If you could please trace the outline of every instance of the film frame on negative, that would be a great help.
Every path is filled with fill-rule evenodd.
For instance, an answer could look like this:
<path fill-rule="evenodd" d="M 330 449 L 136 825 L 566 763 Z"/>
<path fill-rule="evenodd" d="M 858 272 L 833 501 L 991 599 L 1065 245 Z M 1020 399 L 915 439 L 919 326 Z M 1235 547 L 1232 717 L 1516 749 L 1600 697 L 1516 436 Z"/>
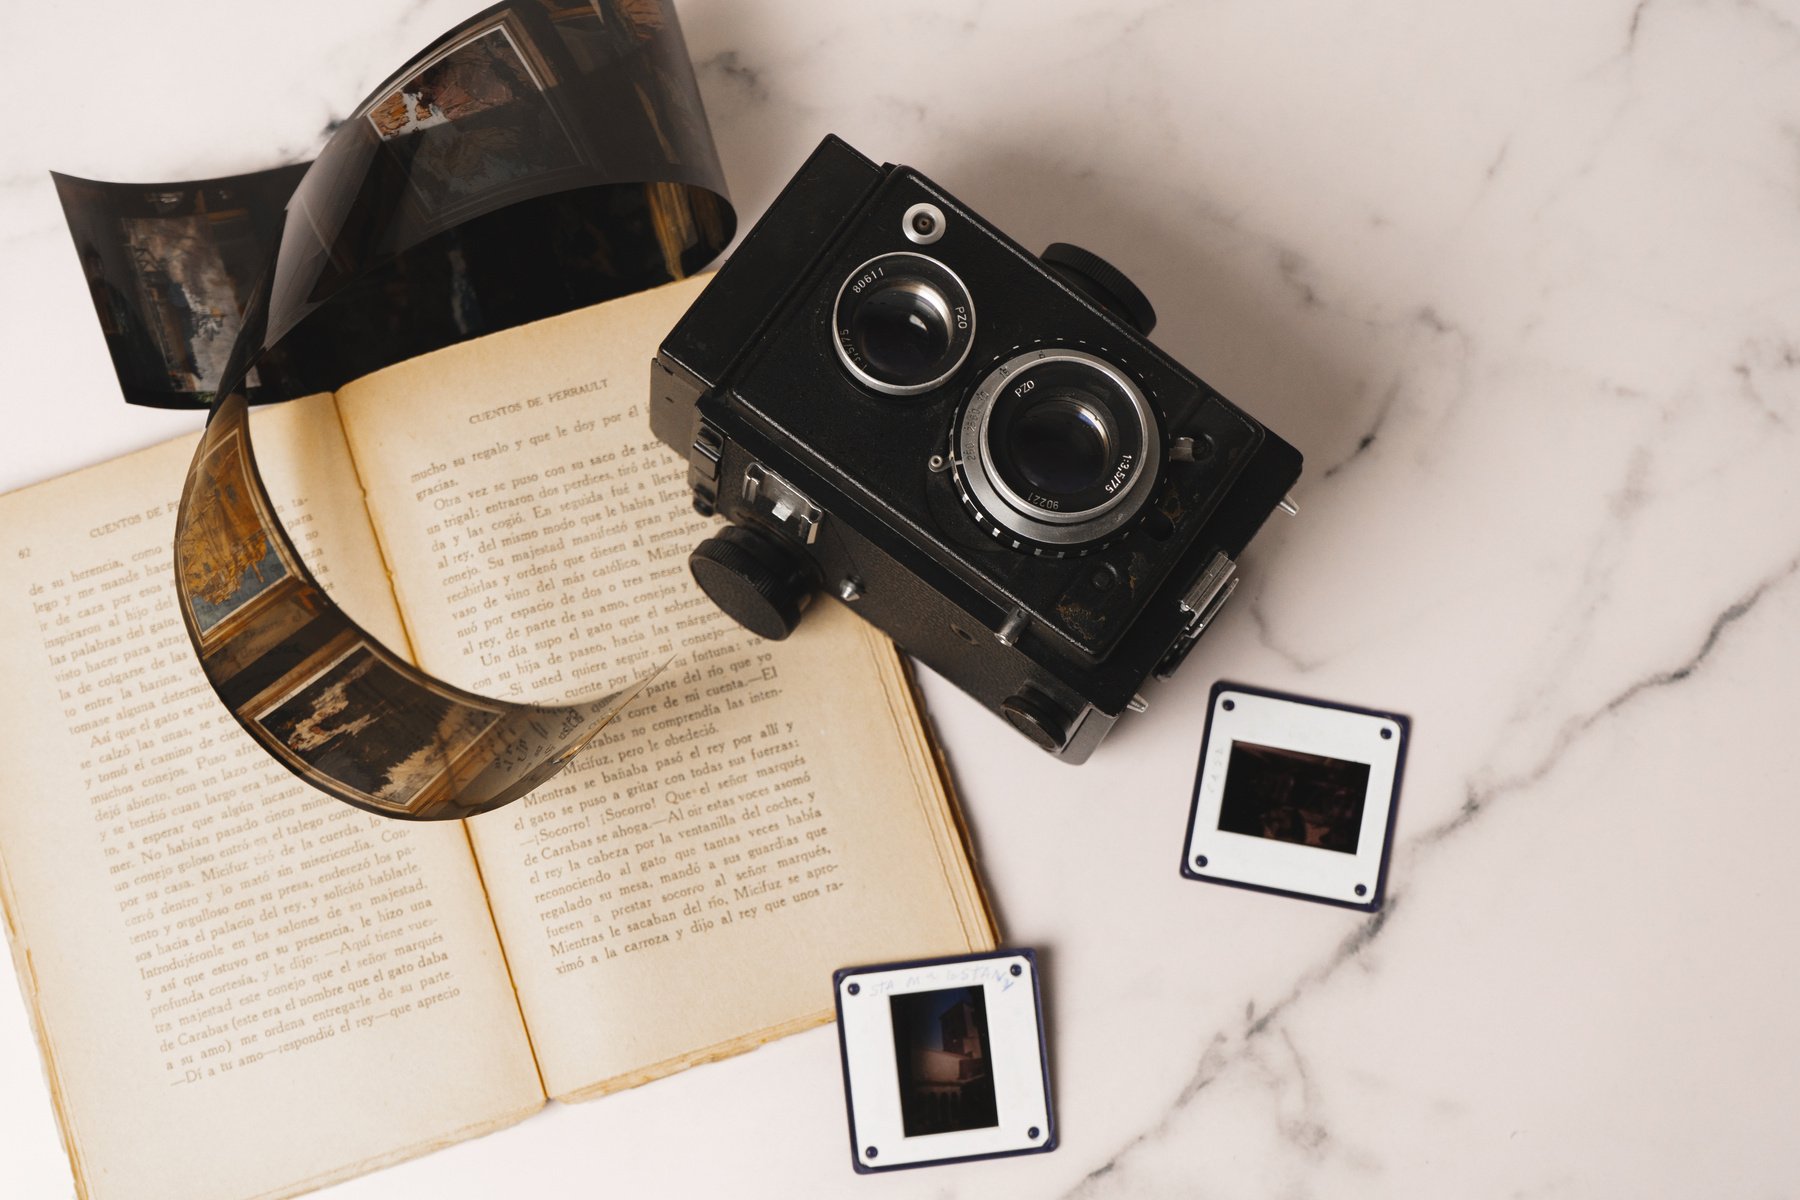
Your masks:
<path fill-rule="evenodd" d="M 1183 876 L 1374 912 L 1384 899 L 1389 850 L 1411 723 L 1405 715 L 1323 701 L 1221 681 L 1212 687 L 1181 865 Z"/>
<path fill-rule="evenodd" d="M 1012 949 L 964 956 L 840 969 L 833 973 L 853 1167 L 864 1173 L 1050 1151 L 1057 1145 L 1036 957 L 1030 949 Z"/>

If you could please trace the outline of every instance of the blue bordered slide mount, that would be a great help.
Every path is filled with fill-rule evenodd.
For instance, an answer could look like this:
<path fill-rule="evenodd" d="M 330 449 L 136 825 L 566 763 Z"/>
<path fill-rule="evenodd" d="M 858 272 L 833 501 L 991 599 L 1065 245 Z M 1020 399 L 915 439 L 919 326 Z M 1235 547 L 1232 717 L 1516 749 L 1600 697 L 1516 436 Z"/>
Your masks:
<path fill-rule="evenodd" d="M 1033 950 L 1013 949 L 975 955 L 840 969 L 834 979 L 853 1167 L 862 1173 L 1050 1151 L 1057 1145 L 1043 1024 L 1040 979 Z"/>
<path fill-rule="evenodd" d="M 1369 911 L 1379 909 L 1384 896 L 1389 850 L 1411 720 L 1400 714 L 1311 699 L 1222 681 L 1212 688 L 1181 867 L 1186 878 L 1256 889 Z"/>

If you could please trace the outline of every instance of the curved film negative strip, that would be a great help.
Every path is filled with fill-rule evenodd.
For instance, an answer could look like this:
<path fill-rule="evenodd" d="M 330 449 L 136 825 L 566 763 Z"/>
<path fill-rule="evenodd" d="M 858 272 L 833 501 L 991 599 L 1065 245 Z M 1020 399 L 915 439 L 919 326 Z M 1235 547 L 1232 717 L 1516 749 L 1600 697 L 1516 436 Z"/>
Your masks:
<path fill-rule="evenodd" d="M 121 385 L 129 402 L 167 407 L 207 407 L 236 389 L 254 404 L 332 390 L 364 374 L 446 345 L 612 298 L 692 273 L 722 251 L 736 229 L 719 164 L 674 11 L 661 0 L 517 0 L 485 10 L 427 47 L 336 126 L 315 162 L 230 178 L 162 184 L 117 184 L 54 176 Z"/>
<path fill-rule="evenodd" d="M 186 625 L 206 676 L 235 718 L 270 754 L 307 782 L 358 807 L 393 817 L 446 820 L 473 815 L 519 798 L 559 771 L 654 675 L 654 671 L 624 691 L 569 706 L 545 707 L 492 700 L 461 690 L 419 671 L 346 616 L 308 571 L 280 522 L 253 463 L 245 402 L 236 393 L 226 399 L 207 427 L 184 488 L 174 549 L 177 589 Z"/>
<path fill-rule="evenodd" d="M 170 185 L 106 184 L 56 177 L 126 398 L 136 403 L 213 408 L 183 491 L 173 552 L 178 595 L 204 673 L 234 717 L 270 754 L 310 784 L 368 811 L 413 820 L 463 818 L 515 800 L 559 771 L 656 673 L 617 693 L 563 707 L 520 704 L 469 694 L 419 670 L 348 618 L 308 571 L 276 514 L 254 464 L 247 405 L 315 393 L 432 349 L 677 279 L 708 263 L 729 241 L 736 226 L 678 25 L 660 0 L 513 0 L 480 13 L 417 55 L 335 129 L 314 163 L 249 176 Z"/>

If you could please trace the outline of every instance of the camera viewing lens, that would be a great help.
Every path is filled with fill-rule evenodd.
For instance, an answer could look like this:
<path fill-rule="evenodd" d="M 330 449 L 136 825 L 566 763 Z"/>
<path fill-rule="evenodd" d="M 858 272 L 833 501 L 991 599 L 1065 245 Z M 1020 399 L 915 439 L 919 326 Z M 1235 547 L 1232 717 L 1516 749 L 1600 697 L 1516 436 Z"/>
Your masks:
<path fill-rule="evenodd" d="M 956 275 L 941 263 L 924 255 L 904 252 L 881 256 L 859 266 L 841 286 L 833 311 L 834 344 L 845 367 L 864 385 L 892 395 L 914 395 L 944 383 L 964 362 L 973 339 L 974 311 L 967 292 Z"/>
<path fill-rule="evenodd" d="M 1019 354 L 994 368 L 977 386 L 960 417 L 955 437 L 957 479 L 966 503 L 996 536 L 1040 554 L 1079 553 L 1120 530 L 1140 512 L 1154 486 L 1163 458 L 1161 424 L 1144 393 L 1121 368 L 1090 352 L 1070 349 L 1044 349 Z"/>
<path fill-rule="evenodd" d="M 934 287 L 911 278 L 877 284 L 863 297 L 850 331 L 857 349 L 877 374 L 896 379 L 930 378 L 938 374 L 952 343 L 947 301 Z"/>

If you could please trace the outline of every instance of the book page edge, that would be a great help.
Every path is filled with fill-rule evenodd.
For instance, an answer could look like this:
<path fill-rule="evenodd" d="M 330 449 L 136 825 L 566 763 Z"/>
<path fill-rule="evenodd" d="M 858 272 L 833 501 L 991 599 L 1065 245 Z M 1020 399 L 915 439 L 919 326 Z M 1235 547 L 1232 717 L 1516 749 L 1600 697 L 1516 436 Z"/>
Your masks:
<path fill-rule="evenodd" d="M 825 1008 L 745 1034 L 561 1093 L 550 1098 L 562 1103 L 580 1103 L 612 1093 L 631 1089 L 680 1072 L 689 1068 L 731 1058 L 785 1037 L 831 1023 L 835 1016 L 834 1009 Z"/>
<path fill-rule="evenodd" d="M 888 636 L 864 622 L 864 642 L 876 664 L 898 740 L 907 747 L 919 780 L 914 792 L 934 832 L 933 840 L 950 890 L 957 896 L 968 952 L 995 949 L 1000 939 L 999 923 L 979 869 L 972 835 L 948 761 L 922 702 L 911 663 Z M 933 796 L 938 800 L 935 813 L 928 802 Z M 965 899 L 973 911 L 963 912 Z"/>
<path fill-rule="evenodd" d="M 18 902 L 14 895 L 3 847 L 0 847 L 0 924 L 4 926 L 21 995 L 41 1061 L 42 1070 L 59 1136 L 69 1163 L 77 1196 L 84 1200 L 93 1194 L 87 1182 L 75 1115 L 65 1096 L 58 1067 L 58 1057 L 46 1013 L 42 1006 L 29 944 L 25 940 L 24 927 L 18 916 Z"/>
<path fill-rule="evenodd" d="M 545 1101 L 538 1102 L 416 1143 L 269 1191 L 253 1195 L 245 1200 L 284 1200 L 378 1171 L 517 1124 L 542 1111 Z"/>

